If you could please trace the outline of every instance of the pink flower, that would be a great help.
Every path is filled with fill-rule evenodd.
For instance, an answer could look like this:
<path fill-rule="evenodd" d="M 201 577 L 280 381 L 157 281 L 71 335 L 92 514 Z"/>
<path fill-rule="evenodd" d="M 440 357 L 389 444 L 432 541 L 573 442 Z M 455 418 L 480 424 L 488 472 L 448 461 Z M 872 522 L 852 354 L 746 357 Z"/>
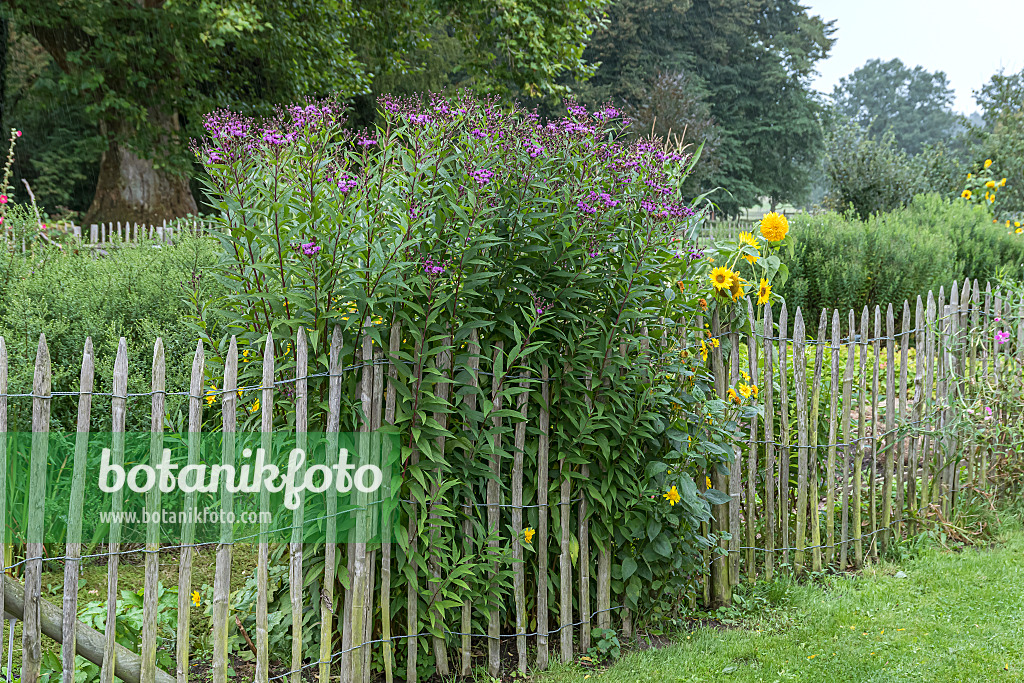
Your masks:
<path fill-rule="evenodd" d="M 21 137 L 22 136 L 22 132 L 19 130 L 15 132 L 15 133 L 17 137 Z"/>
<path fill-rule="evenodd" d="M 0 195 L 0 204 L 4 204 L 8 203 L 8 196 L 6 195 Z"/>
<path fill-rule="evenodd" d="M 1006 331 L 997 331 L 995 334 L 995 339 L 996 343 L 1001 345 L 1009 341 L 1010 337 L 1010 333 Z"/>

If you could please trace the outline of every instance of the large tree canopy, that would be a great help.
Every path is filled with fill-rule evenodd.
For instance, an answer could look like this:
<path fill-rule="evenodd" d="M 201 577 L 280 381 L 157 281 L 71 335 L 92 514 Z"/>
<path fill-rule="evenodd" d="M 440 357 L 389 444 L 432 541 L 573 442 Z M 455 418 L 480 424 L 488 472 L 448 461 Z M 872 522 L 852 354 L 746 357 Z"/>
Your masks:
<path fill-rule="evenodd" d="M 84 103 L 84 114 L 97 125 L 105 143 L 96 191 L 88 217 L 110 220 L 153 221 L 196 210 L 188 185 L 191 163 L 186 152 L 187 135 L 196 133 L 200 115 L 218 106 L 267 113 L 273 105 L 305 97 L 340 94 L 344 99 L 374 92 L 374 82 L 391 74 L 412 73 L 422 66 L 409 57 L 428 53 L 433 39 L 442 38 L 458 42 L 461 72 L 471 85 L 485 91 L 515 91 L 541 96 L 565 91 L 564 80 L 589 74 L 582 50 L 606 0 L 528 0 L 499 4 L 484 0 L 233 0 L 2 0 L 2 11 L 19 32 L 33 36 L 60 69 L 55 88 Z"/>
<path fill-rule="evenodd" d="M 702 179 L 703 189 L 722 188 L 713 198 L 728 213 L 756 203 L 762 197 L 781 202 L 800 200 L 808 189 L 808 168 L 818 157 L 822 145 L 821 106 L 809 83 L 815 64 L 826 56 L 832 45 L 833 25 L 813 16 L 796 0 L 619 0 L 610 11 L 611 20 L 596 33 L 584 57 L 600 65 L 595 75 L 580 91 L 589 99 L 650 108 L 649 95 L 658 72 L 684 73 L 686 86 L 693 90 L 684 99 L 706 103 L 713 127 L 703 126 L 715 134 L 714 170 Z M 693 123 L 704 121 L 702 108 L 690 103 L 682 110 L 699 112 Z"/>
<path fill-rule="evenodd" d="M 957 118 L 952 110 L 953 92 L 943 72 L 929 72 L 921 67 L 909 68 L 898 58 L 885 62 L 874 58 L 839 82 L 832 95 L 837 112 L 859 124 L 873 139 L 879 139 L 888 131 L 892 131 L 897 145 L 909 154 L 916 154 L 929 144 L 934 144 L 947 138 L 957 124 Z"/>

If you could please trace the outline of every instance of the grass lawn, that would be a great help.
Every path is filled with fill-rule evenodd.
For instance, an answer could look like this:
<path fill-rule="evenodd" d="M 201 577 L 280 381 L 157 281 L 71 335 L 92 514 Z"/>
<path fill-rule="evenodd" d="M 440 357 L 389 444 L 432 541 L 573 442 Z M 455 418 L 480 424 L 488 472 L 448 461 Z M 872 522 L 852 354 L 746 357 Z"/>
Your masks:
<path fill-rule="evenodd" d="M 630 653 L 605 671 L 590 671 L 575 665 L 562 666 L 539 678 L 539 683 L 627 683 L 669 681 L 831 682 L 902 681 L 1024 681 L 1024 533 L 1020 520 L 1005 516 L 996 548 L 956 553 L 929 548 L 899 566 L 885 564 L 868 568 L 858 577 L 828 577 L 816 585 L 791 585 L 783 591 L 782 605 L 746 621 L 743 627 L 725 630 L 700 629 L 676 638 L 676 644 L 661 649 Z M 894 578 L 901 569 L 908 577 Z M 768 591 L 780 592 L 778 585 Z"/>

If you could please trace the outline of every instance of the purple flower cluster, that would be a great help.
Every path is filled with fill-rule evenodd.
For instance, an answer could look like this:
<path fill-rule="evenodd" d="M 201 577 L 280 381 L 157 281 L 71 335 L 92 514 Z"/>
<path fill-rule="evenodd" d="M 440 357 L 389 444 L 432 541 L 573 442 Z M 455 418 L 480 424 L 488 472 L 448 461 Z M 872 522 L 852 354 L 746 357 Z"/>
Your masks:
<path fill-rule="evenodd" d="M 595 203 L 599 203 L 605 208 L 612 208 L 620 203 L 620 201 L 612 198 L 610 194 L 606 192 L 599 193 L 595 191 L 591 191 L 589 194 L 589 200 Z"/>
<path fill-rule="evenodd" d="M 263 130 L 262 139 L 263 142 L 270 145 L 279 145 L 292 142 L 295 140 L 295 135 L 294 131 L 286 134 L 275 128 L 269 128 Z"/>
<path fill-rule="evenodd" d="M 535 158 L 541 155 L 544 151 L 544 147 L 543 147 L 532 141 L 529 144 L 529 154 L 530 158 Z"/>
<path fill-rule="evenodd" d="M 538 315 L 543 315 L 552 308 L 553 308 L 554 304 L 548 302 L 541 297 L 535 295 L 533 298 L 533 305 Z"/>
<path fill-rule="evenodd" d="M 428 275 L 435 276 L 439 276 L 445 273 L 448 265 L 448 261 L 438 261 L 428 258 L 423 261 L 422 268 Z"/>
<path fill-rule="evenodd" d="M 204 119 L 203 125 L 209 136 L 213 138 L 243 138 L 249 136 L 252 126 L 252 121 L 242 115 L 225 110 L 219 110 L 210 113 Z"/>
<path fill-rule="evenodd" d="M 995 334 L 995 342 L 1000 345 L 1004 344 L 1010 340 L 1011 334 L 1007 331 L 997 331 Z"/>
<path fill-rule="evenodd" d="M 645 185 L 649 186 L 656 192 L 663 195 L 667 195 L 672 193 L 672 189 L 670 187 L 661 185 L 649 179 L 644 180 Z"/>
<path fill-rule="evenodd" d="M 358 185 L 358 181 L 354 178 L 344 175 L 337 182 L 338 189 L 341 193 L 346 194 Z"/>
<path fill-rule="evenodd" d="M 470 174 L 477 182 L 480 187 L 482 187 L 488 183 L 495 175 L 491 170 L 484 168 L 473 170 Z"/>
<path fill-rule="evenodd" d="M 361 136 L 357 142 L 358 145 L 364 147 L 372 146 L 377 144 L 377 140 L 369 137 Z"/>
<path fill-rule="evenodd" d="M 337 122 L 340 118 L 340 107 L 328 102 L 322 103 L 308 102 L 305 106 L 299 105 L 293 105 L 286 108 L 287 117 L 290 118 L 290 124 L 293 129 L 300 129 L 310 127 L 317 128 Z"/>
<path fill-rule="evenodd" d="M 597 209 L 584 201 L 580 200 L 577 204 L 577 208 L 579 208 L 584 214 L 592 215 L 596 213 Z"/>
<path fill-rule="evenodd" d="M 318 253 L 322 248 L 314 242 L 310 242 L 301 244 L 300 248 L 303 254 L 307 256 L 312 256 Z"/>

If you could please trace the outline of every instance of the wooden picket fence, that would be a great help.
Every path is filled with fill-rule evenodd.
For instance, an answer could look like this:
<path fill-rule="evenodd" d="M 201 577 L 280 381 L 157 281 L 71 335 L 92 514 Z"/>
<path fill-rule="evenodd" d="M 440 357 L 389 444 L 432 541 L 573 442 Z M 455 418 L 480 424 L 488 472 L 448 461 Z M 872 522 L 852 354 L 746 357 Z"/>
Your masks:
<path fill-rule="evenodd" d="M 141 242 L 152 241 L 172 243 L 176 235 L 185 234 L 208 234 L 214 231 L 212 224 L 201 219 L 178 219 L 169 222 L 165 220 L 160 224 L 146 224 L 127 222 L 114 222 L 85 225 L 72 224 L 66 227 L 78 240 L 90 245 L 102 246 L 118 242 L 124 244 L 137 244 Z"/>
<path fill-rule="evenodd" d="M 730 473 L 705 472 L 732 501 L 714 507 L 710 530 L 723 539 L 704 555 L 709 573 L 695 581 L 689 603 L 726 604 L 740 579 L 771 578 L 777 571 L 844 570 L 878 558 L 893 540 L 912 532 L 928 514 L 949 515 L 963 486 L 985 489 L 993 454 L 985 444 L 967 442 L 955 428 L 958 397 L 1024 368 L 1024 301 L 1012 301 L 975 280 L 895 308 L 823 313 L 811 339 L 801 312 L 763 308 L 751 336 L 729 331 L 729 321 L 714 313 L 709 322 L 710 358 L 718 395 L 725 399 L 745 370 L 759 387 L 764 416 L 750 420 L 748 441 L 736 444 Z M 466 501 L 461 532 L 470 538 L 473 506 L 485 510 L 486 528 L 523 535 L 523 458 L 536 458 L 537 472 L 548 473 L 536 485 L 533 506 L 540 509 L 535 553 L 525 560 L 521 546 L 513 544 L 514 633 L 501 633 L 498 608 L 485 611 L 467 600 L 446 625 L 447 639 L 423 631 L 415 594 L 393 595 L 391 577 L 409 571 L 426 585 L 432 569 L 400 566 L 389 544 L 375 549 L 327 546 L 320 614 L 320 660 L 302 662 L 303 622 L 292 617 L 293 651 L 287 673 L 275 677 L 298 683 L 306 672 L 317 672 L 320 680 L 371 681 L 371 650 L 383 656 L 383 680 L 418 680 L 416 659 L 420 641 L 432 644 L 439 674 L 467 676 L 481 659 L 492 676 L 500 672 L 503 640 L 516 644 L 510 655 L 519 669 L 546 668 L 554 656 L 564 661 L 591 647 L 592 628 L 616 628 L 622 640 L 634 638 L 633 617 L 612 589 L 612 554 L 590 542 L 588 499 L 573 490 L 573 475 L 591 476 L 587 464 L 576 470 L 550 448 L 549 367 L 533 368 L 536 390 L 519 392 L 516 407 L 525 419 L 528 401 L 539 401 L 538 420 L 528 434 L 526 420 L 515 423 L 513 444 L 505 444 L 512 472 L 493 459 L 484 501 Z M 159 547 L 146 547 L 144 617 L 139 653 L 115 645 L 114 634 L 75 626 L 82 545 L 67 545 L 62 612 L 41 599 L 42 545 L 27 547 L 23 585 L 9 576 L 0 584 L 0 599 L 9 613 L 22 618 L 21 682 L 34 683 L 39 678 L 42 635 L 62 641 L 65 683 L 73 682 L 75 649 L 102 665 L 102 681 L 185 682 L 190 676 L 189 632 L 193 552 L 187 538 L 179 554 L 177 665 L 173 674 L 156 668 Z M 394 324 L 387 354 L 366 336 L 356 350 L 361 429 L 368 432 L 395 421 L 396 384 L 402 380 L 395 361 L 402 330 Z M 217 545 L 211 631 L 213 635 L 212 681 L 227 681 L 230 661 L 227 644 L 232 545 Z M 269 682 L 267 582 L 269 559 L 266 543 L 259 546 L 256 612 L 256 682 Z M 478 390 L 491 374 L 491 400 L 502 409 L 496 376 L 505 373 L 500 342 L 488 346 L 474 334 L 470 339 L 471 385 Z M 40 339 L 31 396 L 33 433 L 48 432 L 52 392 L 49 351 Z M 301 330 L 295 342 L 296 431 L 307 429 L 309 353 L 316 353 Z M 237 428 L 238 350 L 233 339 L 226 356 L 219 412 L 226 432 Z M 94 393 L 94 350 L 86 343 L 78 393 L 78 438 L 88 438 Z M 114 432 L 125 430 L 128 362 L 123 339 L 115 358 L 111 402 Z M 166 393 L 164 348 L 158 339 L 154 348 L 151 399 L 152 430 L 162 432 Z M 205 357 L 201 343 L 194 355 L 188 401 L 189 431 L 201 431 Z M 330 341 L 329 431 L 337 429 L 341 408 L 341 332 Z M 275 359 L 266 356 L 260 393 L 263 432 L 271 432 L 275 391 Z M 118 557 L 123 551 L 114 540 L 108 548 L 108 623 L 113 623 L 119 586 Z M 552 604 L 547 581 L 540 582 L 532 615 L 526 611 L 526 575 L 546 577 L 549 571 L 561 578 Z M 289 553 L 292 603 L 302 604 L 302 544 Z M 0 338 L 0 433 L 7 432 L 7 354 Z M 343 596 L 334 596 L 334 558 L 346 553 L 351 584 Z M 394 652 L 406 647 L 407 671 L 395 671 Z M 408 600 L 404 624 L 392 619 L 392 606 Z M 579 560 L 574 562 L 569 533 L 551 534 L 548 527 L 576 533 Z M 996 344 L 995 332 L 1013 330 L 1016 343 Z M 444 401 L 456 387 L 442 382 L 435 390 Z M 42 495 L 42 481 L 26 482 L 32 495 Z M 8 486 L 25 484 L 0 480 L 0 507 Z M 474 617 L 487 625 L 486 633 L 473 632 Z M 499 487 L 508 485 L 512 505 L 505 504 Z M 341 631 L 340 651 L 333 644 L 335 631 Z"/>

